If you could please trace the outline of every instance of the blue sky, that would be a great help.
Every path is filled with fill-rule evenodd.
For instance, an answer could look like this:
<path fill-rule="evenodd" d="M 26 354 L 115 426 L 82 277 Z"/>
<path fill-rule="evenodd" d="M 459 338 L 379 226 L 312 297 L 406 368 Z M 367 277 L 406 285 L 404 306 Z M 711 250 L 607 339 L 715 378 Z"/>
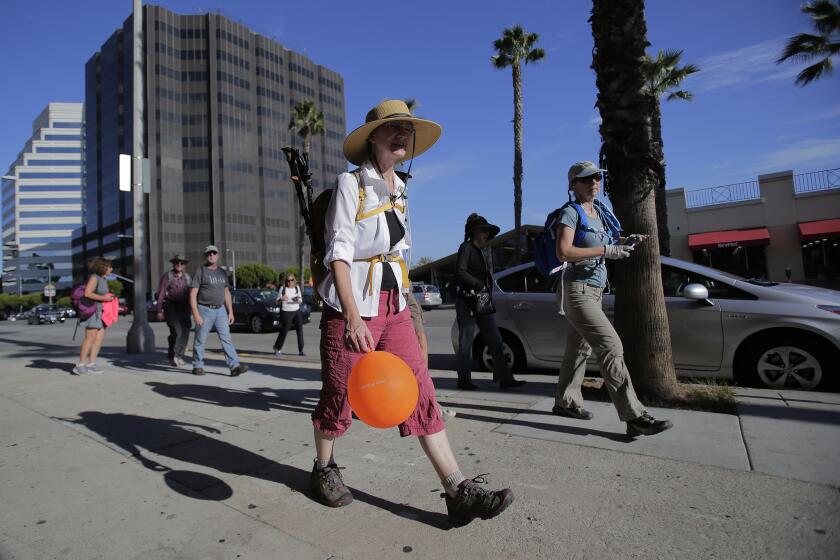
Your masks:
<path fill-rule="evenodd" d="M 505 28 L 517 23 L 538 34 L 547 59 L 524 69 L 524 134 L 525 168 L 523 223 L 542 223 L 547 212 L 566 200 L 563 176 L 572 161 L 595 158 L 600 144 L 591 61 L 592 39 L 588 20 L 591 3 L 581 0 L 512 2 L 497 0 L 402 2 L 329 2 L 314 0 L 293 3 L 276 0 L 162 0 L 158 3 L 183 15 L 216 10 L 342 74 L 345 79 L 348 129 L 360 125 L 368 109 L 384 98 L 418 98 L 420 115 L 440 122 L 445 130 L 439 143 L 415 162 L 411 190 L 415 258 L 443 256 L 457 249 L 466 215 L 475 210 L 505 229 L 513 227 L 512 184 L 512 92 L 510 71 L 491 67 L 492 43 Z M 795 173 L 840 167 L 840 73 L 804 88 L 793 86 L 797 66 L 773 64 L 787 36 L 812 29 L 795 0 L 711 0 L 700 2 L 654 0 L 647 3 L 648 36 L 652 53 L 661 48 L 684 49 L 684 61 L 698 64 L 704 70 L 684 83 L 695 95 L 694 101 L 663 103 L 663 125 L 669 187 L 701 188 L 756 179 L 757 174 L 793 169 Z M 5 24 L 0 39 L 0 66 L 4 80 L 0 93 L 0 164 L 5 166 L 14 159 L 30 132 L 32 120 L 49 101 L 83 101 L 83 64 L 130 12 L 131 0 L 1 0 L 0 17 Z"/>

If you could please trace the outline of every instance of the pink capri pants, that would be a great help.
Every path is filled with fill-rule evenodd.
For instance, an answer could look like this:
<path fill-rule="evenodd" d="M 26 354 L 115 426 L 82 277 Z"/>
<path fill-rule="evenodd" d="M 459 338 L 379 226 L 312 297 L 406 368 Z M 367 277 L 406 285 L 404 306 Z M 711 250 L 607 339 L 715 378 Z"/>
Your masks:
<path fill-rule="evenodd" d="M 364 319 L 374 339 L 376 350 L 391 352 L 404 360 L 413 371 L 419 385 L 419 397 L 417 406 L 409 418 L 398 427 L 401 436 L 420 436 L 433 434 L 444 430 L 444 423 L 439 413 L 435 396 L 435 390 L 422 354 L 408 307 L 399 312 L 399 293 L 395 290 L 380 292 L 378 316 Z M 320 344 L 322 385 L 319 402 L 312 415 L 313 426 L 324 434 L 336 437 L 343 435 L 352 423 L 352 414 L 347 395 L 347 381 L 352 368 L 365 353 L 352 351 L 344 341 L 345 321 L 341 313 L 325 304 L 321 322 L 321 340 Z"/>

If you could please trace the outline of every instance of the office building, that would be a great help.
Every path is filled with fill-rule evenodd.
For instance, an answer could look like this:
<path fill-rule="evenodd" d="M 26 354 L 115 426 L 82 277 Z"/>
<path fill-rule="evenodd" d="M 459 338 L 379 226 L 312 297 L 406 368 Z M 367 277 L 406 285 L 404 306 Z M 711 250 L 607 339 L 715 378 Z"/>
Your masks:
<path fill-rule="evenodd" d="M 203 248 L 212 242 L 222 248 L 222 263 L 239 265 L 256 261 L 280 269 L 297 263 L 297 204 L 282 146 L 302 146 L 299 137 L 288 129 L 293 105 L 311 98 L 325 115 L 326 135 L 312 138 L 310 153 L 315 191 L 332 184 L 337 174 L 347 169 L 341 150 L 345 133 L 343 80 L 338 74 L 219 14 L 179 15 L 157 6 L 144 6 L 144 34 L 146 155 L 149 159 L 148 236 L 152 287 L 168 265 L 168 259 L 176 252 L 186 253 L 193 269 L 202 259 Z M 130 16 L 85 65 L 85 148 L 84 225 L 74 238 L 74 273 L 81 278 L 86 260 L 99 255 L 115 258 L 115 272 L 132 277 L 132 194 L 118 190 L 119 155 L 132 153 L 132 24 Z"/>
<path fill-rule="evenodd" d="M 33 122 L 32 134 L 15 160 L 9 167 L 2 179 L 2 218 L 4 257 L 3 291 L 7 293 L 25 293 L 42 292 L 50 278 L 58 290 L 71 288 L 72 279 L 71 244 L 73 230 L 81 225 L 82 143 L 82 103 L 49 103 Z"/>

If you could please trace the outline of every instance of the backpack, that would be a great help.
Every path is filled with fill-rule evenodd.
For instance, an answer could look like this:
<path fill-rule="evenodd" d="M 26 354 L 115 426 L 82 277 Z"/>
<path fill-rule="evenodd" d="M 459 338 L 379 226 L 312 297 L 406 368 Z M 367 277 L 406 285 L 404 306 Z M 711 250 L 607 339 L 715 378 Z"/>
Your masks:
<path fill-rule="evenodd" d="M 165 301 L 180 303 L 187 302 L 190 288 L 190 278 L 187 273 L 183 273 L 181 277 L 175 277 L 174 273 L 171 270 L 167 272 L 167 287 L 165 291 L 164 298 Z"/>
<path fill-rule="evenodd" d="M 79 321 L 85 321 L 94 315 L 97 309 L 96 302 L 84 296 L 86 287 L 86 283 L 82 283 L 73 288 L 71 292 L 71 304 L 74 310 L 76 311 Z"/>
<path fill-rule="evenodd" d="M 548 214 L 543 231 L 536 238 L 534 244 L 535 266 L 542 276 L 549 278 L 566 268 L 570 264 L 560 260 L 556 253 L 556 234 L 559 217 L 563 209 L 569 206 L 574 207 L 578 214 L 579 218 L 575 232 L 573 245 L 579 247 L 581 246 L 589 227 L 587 216 L 581 205 L 576 202 L 570 201 Z M 609 209 L 600 201 L 596 199 L 594 204 L 609 235 L 612 243 L 617 243 L 620 237 L 621 227 L 619 221 Z"/>
<path fill-rule="evenodd" d="M 327 189 L 315 199 L 310 210 L 311 214 L 310 261 L 310 271 L 316 287 L 325 279 L 329 272 L 324 260 L 326 253 L 325 231 L 327 211 L 335 189 Z M 357 222 L 400 206 L 390 201 L 368 212 L 363 212 L 366 194 L 360 168 L 351 172 L 356 179 L 359 186 L 359 203 L 355 221 Z M 404 207 L 399 209 L 404 212 Z"/>

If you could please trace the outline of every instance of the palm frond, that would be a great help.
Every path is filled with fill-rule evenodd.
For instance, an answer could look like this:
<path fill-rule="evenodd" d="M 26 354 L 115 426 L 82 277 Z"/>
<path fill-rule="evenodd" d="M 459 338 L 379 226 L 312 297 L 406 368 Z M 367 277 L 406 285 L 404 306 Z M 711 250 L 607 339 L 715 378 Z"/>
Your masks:
<path fill-rule="evenodd" d="M 790 38 L 786 44 L 781 56 L 775 62 L 779 64 L 789 59 L 795 62 L 806 62 L 824 54 L 829 43 L 827 37 L 804 33 L 802 33 Z"/>
<path fill-rule="evenodd" d="M 525 63 L 535 63 L 540 60 L 546 57 L 546 52 L 541 48 L 537 48 L 530 51 L 525 58 Z"/>
<path fill-rule="evenodd" d="M 670 92 L 666 98 L 666 100 L 670 101 L 678 99 L 687 101 L 691 101 L 693 98 L 693 93 L 683 90 L 679 90 L 674 92 Z"/>
<path fill-rule="evenodd" d="M 830 58 L 826 58 L 821 61 L 813 65 L 809 66 L 799 73 L 795 82 L 798 86 L 803 87 L 813 81 L 833 72 L 833 65 Z"/>
<path fill-rule="evenodd" d="M 815 27 L 821 34 L 828 35 L 840 31 L 840 6 L 829 0 L 817 0 L 802 7 L 802 12 L 809 15 Z"/>

